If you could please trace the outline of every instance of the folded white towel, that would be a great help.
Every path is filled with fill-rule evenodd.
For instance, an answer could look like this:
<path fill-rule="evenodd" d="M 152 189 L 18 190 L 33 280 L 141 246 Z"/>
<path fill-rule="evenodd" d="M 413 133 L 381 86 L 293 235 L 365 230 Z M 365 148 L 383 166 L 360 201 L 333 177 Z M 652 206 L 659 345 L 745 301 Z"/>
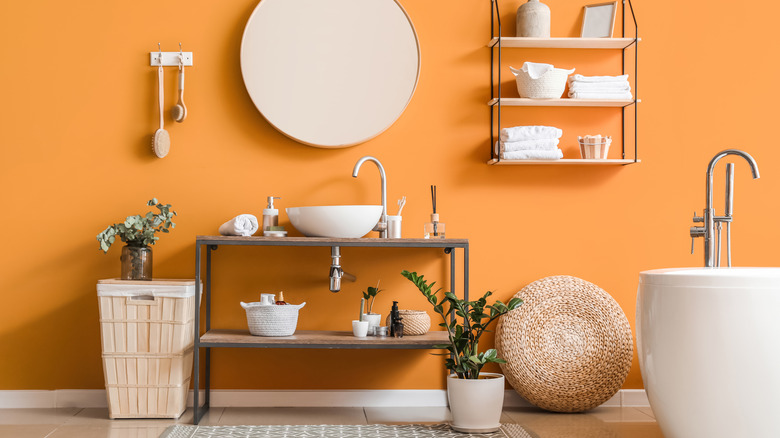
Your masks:
<path fill-rule="evenodd" d="M 511 151 L 505 152 L 501 155 L 503 159 L 515 159 L 519 160 L 532 159 L 543 159 L 550 160 L 561 159 L 563 155 L 561 150 L 556 148 L 555 150 L 533 150 Z"/>
<path fill-rule="evenodd" d="M 542 139 L 538 140 L 530 140 L 511 142 L 505 142 L 497 141 L 495 145 L 496 154 L 507 151 L 534 150 L 551 150 L 556 149 L 559 143 L 560 139 Z"/>
<path fill-rule="evenodd" d="M 241 214 L 219 226 L 219 234 L 227 236 L 250 236 L 256 233 L 259 228 L 257 219 L 254 215 L 248 214 Z"/>
<path fill-rule="evenodd" d="M 612 82 L 619 82 L 628 80 L 628 75 L 612 76 L 584 76 L 580 74 L 576 74 L 569 76 L 568 80 L 571 84 L 572 81 L 589 82 L 597 83 Z"/>
<path fill-rule="evenodd" d="M 501 141 L 508 142 L 531 140 L 560 138 L 562 135 L 562 130 L 558 128 L 547 126 L 515 126 L 517 127 L 503 128 L 500 132 L 499 137 Z"/>
<path fill-rule="evenodd" d="M 629 100 L 634 99 L 630 91 L 621 91 L 613 92 L 601 91 L 596 92 L 569 92 L 568 94 L 570 98 L 581 99 L 603 99 L 608 100 L 612 99 L 617 100 Z"/>
<path fill-rule="evenodd" d="M 609 92 L 624 91 L 630 91 L 631 87 L 628 81 L 616 82 L 606 82 L 600 83 L 575 81 L 569 83 L 569 92 L 576 92 L 580 91 L 585 92 L 594 92 L 605 91 Z"/>

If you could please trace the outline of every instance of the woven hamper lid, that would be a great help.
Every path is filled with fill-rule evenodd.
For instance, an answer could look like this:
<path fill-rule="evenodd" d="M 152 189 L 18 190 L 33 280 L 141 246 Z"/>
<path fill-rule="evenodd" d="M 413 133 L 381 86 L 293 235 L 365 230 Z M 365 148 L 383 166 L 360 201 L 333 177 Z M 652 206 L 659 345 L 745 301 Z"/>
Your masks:
<path fill-rule="evenodd" d="M 591 409 L 610 399 L 621 387 L 630 369 L 633 356 L 633 340 L 630 326 L 624 312 L 612 297 L 596 285 L 572 276 L 552 276 L 531 283 L 515 295 L 525 301 L 520 307 L 502 316 L 498 323 L 495 343 L 499 354 L 508 363 L 500 365 L 504 374 L 517 393 L 534 405 L 547 410 L 559 412 L 578 412 Z"/>

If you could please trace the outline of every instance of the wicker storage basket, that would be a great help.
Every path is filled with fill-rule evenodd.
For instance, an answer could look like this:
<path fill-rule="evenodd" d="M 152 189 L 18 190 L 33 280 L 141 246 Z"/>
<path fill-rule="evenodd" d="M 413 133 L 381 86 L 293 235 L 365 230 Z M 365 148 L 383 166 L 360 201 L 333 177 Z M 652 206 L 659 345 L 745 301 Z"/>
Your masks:
<path fill-rule="evenodd" d="M 110 418 L 178 418 L 185 410 L 192 369 L 194 328 L 193 323 L 195 308 L 195 282 L 191 280 L 162 280 L 144 281 L 100 280 L 97 285 L 100 315 L 102 355 Z"/>
<path fill-rule="evenodd" d="M 305 302 L 298 305 L 264 305 L 258 302 L 248 303 L 241 302 L 241 306 L 246 310 L 247 321 L 250 334 L 257 336 L 290 336 L 294 334 L 297 324 L 299 309 L 305 306 Z"/>
<path fill-rule="evenodd" d="M 575 277 L 567 276 L 555 276 L 542 279 L 528 285 L 514 296 L 525 300 L 520 307 L 502 316 L 499 320 L 496 332 L 495 342 L 498 353 L 507 363 L 501 365 L 504 374 L 517 393 L 534 405 L 547 410 L 559 412 L 579 412 L 594 408 L 611 398 L 621 387 L 630 369 L 633 355 L 633 343 L 630 325 L 621 308 L 610 295 L 596 285 Z"/>
<path fill-rule="evenodd" d="M 403 335 L 412 335 L 412 336 L 425 334 L 429 331 L 431 324 L 430 316 L 425 311 L 413 310 L 399 310 L 399 313 L 402 318 L 402 322 L 404 326 Z M 386 326 L 391 326 L 391 317 L 389 314 L 386 319 Z"/>
<path fill-rule="evenodd" d="M 521 98 L 561 98 L 564 92 L 568 77 L 574 70 L 570 70 L 555 68 L 545 73 L 537 79 L 533 79 L 528 72 L 522 70 L 511 68 L 512 73 L 516 76 L 516 83 L 519 94 Z"/>

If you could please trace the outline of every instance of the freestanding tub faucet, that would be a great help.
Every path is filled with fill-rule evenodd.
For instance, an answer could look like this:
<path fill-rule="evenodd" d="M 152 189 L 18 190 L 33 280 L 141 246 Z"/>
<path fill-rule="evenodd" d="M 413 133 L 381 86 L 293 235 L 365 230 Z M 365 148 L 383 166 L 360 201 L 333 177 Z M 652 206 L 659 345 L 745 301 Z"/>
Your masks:
<path fill-rule="evenodd" d="M 738 155 L 745 159 L 750 165 L 753 178 L 757 180 L 760 176 L 757 164 L 751 155 L 743 151 L 734 149 L 727 149 L 716 154 L 708 165 L 706 177 L 706 203 L 703 218 L 695 215 L 692 221 L 705 224 L 702 226 L 691 226 L 690 233 L 692 240 L 692 254 L 693 252 L 693 240 L 697 237 L 704 237 L 704 267 L 720 267 L 720 253 L 718 249 L 718 260 L 716 265 L 715 258 L 715 229 L 718 228 L 718 243 L 719 249 L 721 244 L 720 237 L 721 226 L 725 221 L 727 228 L 727 240 L 728 266 L 731 267 L 730 228 L 730 224 L 732 220 L 733 200 L 733 164 L 729 164 L 727 168 L 726 189 L 726 203 L 724 216 L 716 216 L 713 204 L 713 173 L 716 163 L 722 158 L 728 155 Z"/>
<path fill-rule="evenodd" d="M 373 161 L 379 169 L 381 182 L 381 192 L 382 214 L 379 221 L 373 230 L 380 233 L 380 238 L 387 238 L 387 211 L 386 188 L 386 174 L 382 165 L 378 159 L 372 156 L 364 156 L 354 165 L 352 176 L 357 178 L 359 170 L 362 164 L 367 161 Z"/>

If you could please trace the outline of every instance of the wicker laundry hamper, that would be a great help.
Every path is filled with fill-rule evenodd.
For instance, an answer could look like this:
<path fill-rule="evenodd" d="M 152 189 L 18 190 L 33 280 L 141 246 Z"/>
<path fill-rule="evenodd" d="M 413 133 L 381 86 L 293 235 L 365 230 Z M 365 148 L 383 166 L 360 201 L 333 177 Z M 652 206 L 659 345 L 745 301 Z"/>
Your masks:
<path fill-rule="evenodd" d="M 596 285 L 575 277 L 567 276 L 552 276 L 531 283 L 515 295 L 525 301 L 520 307 L 502 316 L 498 323 L 495 342 L 499 355 L 508 362 L 500 365 L 504 374 L 517 393 L 531 403 L 546 410 L 558 412 L 581 412 L 598 406 L 612 397 L 621 387 L 630 369 L 633 355 L 633 342 L 631 328 L 623 311 L 611 296 Z"/>
<path fill-rule="evenodd" d="M 427 312 L 418 310 L 409 310 L 401 309 L 399 312 L 404 326 L 403 335 L 423 335 L 427 333 L 431 326 L 431 320 Z M 392 322 L 389 314 L 385 320 L 386 326 L 390 327 Z"/>

